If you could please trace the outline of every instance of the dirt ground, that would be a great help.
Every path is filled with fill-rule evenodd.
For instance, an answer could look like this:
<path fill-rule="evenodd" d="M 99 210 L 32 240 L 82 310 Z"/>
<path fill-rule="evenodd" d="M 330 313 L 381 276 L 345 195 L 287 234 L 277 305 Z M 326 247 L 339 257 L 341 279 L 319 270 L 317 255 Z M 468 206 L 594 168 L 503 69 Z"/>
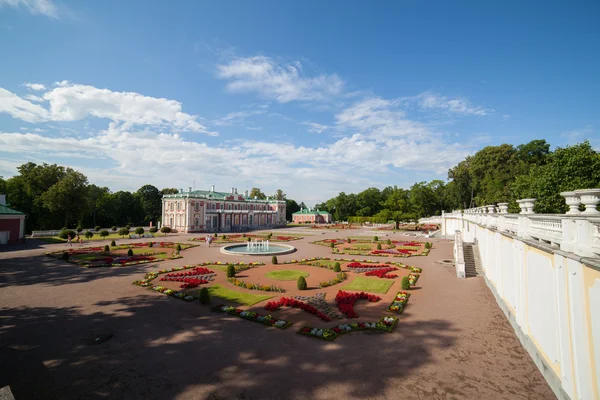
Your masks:
<path fill-rule="evenodd" d="M 130 284 L 149 271 L 198 262 L 223 260 L 270 262 L 270 257 L 238 257 L 220 254 L 218 245 L 208 248 L 205 244 L 182 252 L 183 259 L 120 268 L 88 269 L 43 256 L 44 252 L 64 248 L 63 244 L 48 245 L 34 240 L 22 246 L 5 246 L 0 249 L 0 387 L 10 385 L 16 399 L 424 399 L 550 399 L 555 397 L 528 355 L 523 349 L 482 278 L 457 279 L 451 269 L 434 261 L 452 258 L 452 243 L 433 239 L 434 245 L 429 257 L 387 258 L 424 269 L 396 330 L 392 334 L 359 332 L 345 335 L 331 343 L 295 334 L 301 322 L 283 331 L 222 314 L 211 313 L 207 307 L 152 292 Z M 318 231 L 290 244 L 298 248 L 296 253 L 278 257 L 280 261 L 316 256 L 332 257 L 329 248 L 307 243 L 316 240 L 340 236 L 334 231 Z M 319 320 L 299 310 L 284 310 L 280 315 L 297 314 L 294 319 L 317 325 Z M 368 317 L 370 304 L 358 302 L 356 308 L 359 315 Z M 169 241 L 183 241 L 194 235 L 169 235 Z M 390 233 L 382 238 L 412 240 L 397 233 Z M 279 265 L 270 268 L 295 269 L 295 265 Z M 392 296 L 398 291 L 395 283 L 386 296 Z M 308 230 L 300 228 L 286 230 L 290 233 Z M 341 284 L 325 290 L 336 292 Z"/>

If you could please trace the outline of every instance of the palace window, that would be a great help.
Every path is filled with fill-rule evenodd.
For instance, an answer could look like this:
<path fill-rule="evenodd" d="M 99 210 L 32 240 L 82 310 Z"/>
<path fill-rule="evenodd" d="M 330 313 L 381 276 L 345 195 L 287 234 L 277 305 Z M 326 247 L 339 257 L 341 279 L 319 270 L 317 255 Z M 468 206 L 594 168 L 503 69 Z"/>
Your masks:
<path fill-rule="evenodd" d="M 170 204 L 170 210 L 173 211 L 174 209 L 174 204 L 172 201 Z"/>
<path fill-rule="evenodd" d="M 238 204 L 234 205 L 234 210 L 237 210 L 238 209 L 238 205 L 236 205 Z"/>
<path fill-rule="evenodd" d="M 179 211 L 181 208 L 181 203 L 179 202 L 177 202 L 177 210 Z"/>
<path fill-rule="evenodd" d="M 232 205 L 230 204 L 228 204 L 228 210 L 231 210 L 232 209 Z"/>
<path fill-rule="evenodd" d="M 198 203 L 200 202 L 196 202 L 195 205 L 195 210 L 198 211 L 199 211 L 200 204 Z"/>
<path fill-rule="evenodd" d="M 212 208 L 214 211 L 216 207 L 216 203 L 212 203 Z"/>

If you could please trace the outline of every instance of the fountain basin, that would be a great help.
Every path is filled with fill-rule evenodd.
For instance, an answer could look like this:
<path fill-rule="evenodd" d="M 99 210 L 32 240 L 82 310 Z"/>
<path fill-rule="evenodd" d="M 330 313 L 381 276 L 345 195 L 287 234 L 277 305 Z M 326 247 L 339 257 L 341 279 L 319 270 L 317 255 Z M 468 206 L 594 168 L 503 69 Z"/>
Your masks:
<path fill-rule="evenodd" d="M 296 251 L 296 248 L 292 246 L 283 244 L 270 244 L 267 246 L 262 246 L 258 248 L 249 249 L 246 244 L 231 244 L 233 245 L 222 246 L 220 250 L 222 254 L 235 255 L 251 255 L 258 256 L 275 255 L 279 255 L 288 254 Z"/>

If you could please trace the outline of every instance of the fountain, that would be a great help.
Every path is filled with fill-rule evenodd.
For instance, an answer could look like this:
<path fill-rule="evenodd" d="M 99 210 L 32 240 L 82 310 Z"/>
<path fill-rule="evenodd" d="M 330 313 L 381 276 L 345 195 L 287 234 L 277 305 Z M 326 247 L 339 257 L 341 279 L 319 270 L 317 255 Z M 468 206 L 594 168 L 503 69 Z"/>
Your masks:
<path fill-rule="evenodd" d="M 236 255 L 279 255 L 291 253 L 297 250 L 293 246 L 282 244 L 270 244 L 268 240 L 262 240 L 254 239 L 256 240 L 246 242 L 248 244 L 234 244 L 225 246 L 221 248 L 221 252 L 225 254 Z"/>

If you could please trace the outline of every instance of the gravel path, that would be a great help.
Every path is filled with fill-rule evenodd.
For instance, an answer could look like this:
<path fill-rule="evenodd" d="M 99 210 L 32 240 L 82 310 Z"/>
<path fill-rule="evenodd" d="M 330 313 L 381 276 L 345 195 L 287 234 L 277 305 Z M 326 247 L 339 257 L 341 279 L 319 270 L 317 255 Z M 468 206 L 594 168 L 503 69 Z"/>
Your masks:
<path fill-rule="evenodd" d="M 395 260 L 423 268 L 423 273 L 396 330 L 392 334 L 352 333 L 330 343 L 295 334 L 296 325 L 285 331 L 214 313 L 196 303 L 190 304 L 131 285 L 146 272 L 166 267 L 213 260 L 250 260 L 246 258 L 222 255 L 217 247 L 202 246 L 182 252 L 183 259 L 123 268 L 85 269 L 43 256 L 43 252 L 59 249 L 65 245 L 46 245 L 34 240 L 21 247 L 9 246 L 0 249 L 0 387 L 10 385 L 16 399 L 362 399 L 549 399 L 555 397 L 516 337 L 482 278 L 456 279 L 451 269 L 434 262 L 452 257 L 452 243 L 436 240 L 430 256 L 380 260 Z M 360 231 L 320 232 L 291 243 L 299 252 L 279 257 L 280 261 L 316 256 L 332 257 L 329 248 L 308 244 L 314 240 L 359 235 Z M 296 319 L 316 324 L 316 318 L 296 309 L 285 309 Z M 168 235 L 168 241 L 185 240 L 191 235 Z M 369 306 L 356 305 L 360 315 L 370 315 Z M 406 238 L 397 233 L 387 236 L 382 232 L 380 240 Z M 271 257 L 252 257 L 251 260 L 269 262 Z M 336 290 L 325 290 L 328 300 Z M 144 240 L 123 240 L 118 244 Z M 388 294 L 398 291 L 395 285 Z"/>

